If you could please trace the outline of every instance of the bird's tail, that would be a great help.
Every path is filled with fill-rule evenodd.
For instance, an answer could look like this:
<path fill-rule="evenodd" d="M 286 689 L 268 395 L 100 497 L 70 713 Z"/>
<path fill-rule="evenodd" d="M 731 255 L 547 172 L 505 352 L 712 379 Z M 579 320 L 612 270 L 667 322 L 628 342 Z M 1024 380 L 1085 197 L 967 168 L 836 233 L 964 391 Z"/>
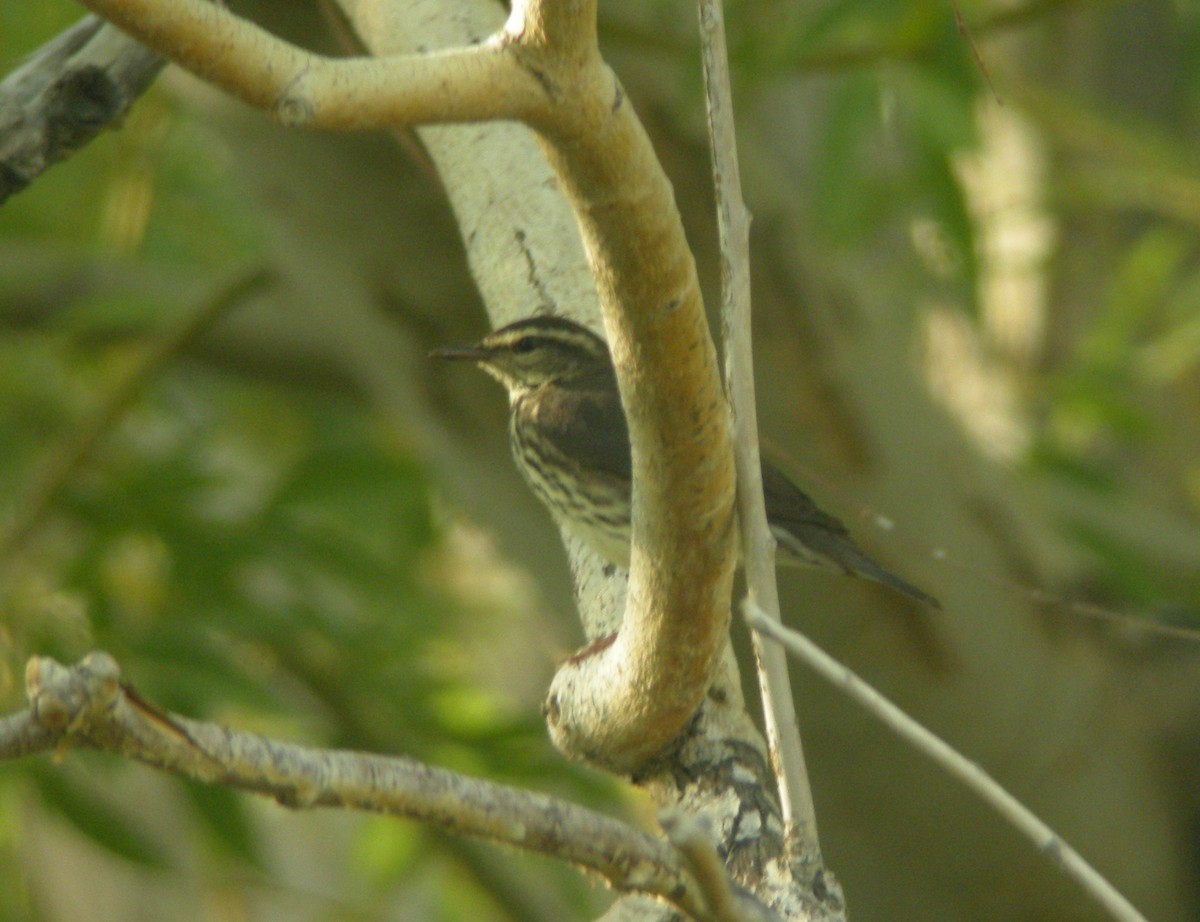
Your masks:
<path fill-rule="evenodd" d="M 848 575 L 869 579 L 891 588 L 935 609 L 942 609 L 939 600 L 885 569 L 858 547 L 847 535 L 831 531 L 825 532 L 815 529 L 807 531 L 805 544 L 784 528 L 773 525 L 771 530 L 784 553 L 780 555 L 780 562 L 837 569 Z"/>

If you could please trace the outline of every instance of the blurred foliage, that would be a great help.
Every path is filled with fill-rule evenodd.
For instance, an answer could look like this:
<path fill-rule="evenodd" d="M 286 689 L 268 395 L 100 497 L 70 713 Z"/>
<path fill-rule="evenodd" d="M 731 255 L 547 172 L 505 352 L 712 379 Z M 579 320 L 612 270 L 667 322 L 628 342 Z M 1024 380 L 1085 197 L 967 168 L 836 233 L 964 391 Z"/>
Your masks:
<path fill-rule="evenodd" d="M 107 649 L 145 696 L 171 710 L 318 745 L 400 753 L 506 782 L 563 790 L 582 802 L 612 804 L 613 787 L 567 767 L 553 755 L 536 711 L 498 696 L 474 677 L 470 655 L 451 651 L 466 619 L 503 617 L 440 585 L 432 574 L 447 567 L 447 521 L 435 509 L 431 479 L 407 438 L 361 395 L 306 382 L 302 373 L 286 383 L 197 360 L 195 348 L 216 324 L 245 312 L 278 285 L 267 224 L 235 173 L 220 133 L 157 88 L 139 103 L 123 127 L 49 173 L 0 212 L 0 668 L 0 698 L 6 712 L 21 708 L 20 668 L 35 653 L 73 662 L 91 649 Z M 0 782 L 0 919 L 43 918 L 24 877 L 20 830 L 55 817 L 101 850 L 152 873 L 190 879 L 189 863 L 128 798 L 147 769 L 75 753 L 64 767 L 39 760 L 4 768 Z M 355 908 L 317 901 L 311 917 L 383 918 L 398 886 L 426 887 L 421 874 L 437 866 L 455 885 L 429 891 L 431 918 L 520 918 L 529 898 L 467 844 L 407 825 L 363 819 L 347 846 Z M 225 866 L 245 883 L 239 903 L 288 885 L 277 871 L 279 839 L 269 834 L 260 802 L 226 790 L 173 781 L 176 811 L 206 851 L 214 893 Z M 80 15 L 70 4 L 46 4 L 35 12 L 0 8 L 0 58 L 8 65 Z M 536 872 L 578 908 L 594 900 L 576 872 L 546 864 Z"/>
<path fill-rule="evenodd" d="M 543 774 L 550 759 L 536 715 L 509 715 L 437 648 L 437 639 L 455 635 L 464 605 L 428 582 L 422 563 L 440 544 L 426 472 L 362 404 L 343 397 L 263 386 L 179 360 L 146 384 L 74 470 L 63 467 L 61 456 L 72 454 L 75 432 L 88 428 L 152 344 L 110 335 L 130 318 L 129 306 L 117 300 L 110 312 L 95 304 L 71 305 L 53 322 L 9 333 L 0 342 L 5 398 L 0 433 L 6 451 L 0 461 L 10 523 L 37 514 L 20 540 L 3 535 L 5 709 L 17 709 L 21 698 L 13 674 L 30 654 L 52 655 L 70 663 L 94 647 L 112 652 L 143 694 L 171 710 L 334 746 L 404 753 L 498 779 L 529 783 Z M 104 797 L 77 787 L 75 774 L 27 765 L 41 800 L 83 834 L 123 858 L 161 868 L 163 857 Z M 260 852 L 242 795 L 185 785 L 194 819 L 233 860 L 246 860 Z M 45 472 L 62 472 L 63 482 L 45 484 Z M 5 782 L 17 790 L 17 771 L 6 771 Z"/>
<path fill-rule="evenodd" d="M 446 552 L 447 524 L 435 511 L 430 476 L 410 441 L 363 395 L 241 372 L 236 363 L 202 362 L 179 336 L 240 310 L 274 284 L 278 242 L 217 129 L 191 111 L 180 92 L 152 91 L 122 129 L 50 172 L 0 211 L 0 548 L 0 697 L 7 711 L 20 707 L 20 663 L 35 652 L 71 660 L 96 647 L 112 652 L 145 695 L 174 710 L 323 744 L 397 752 L 599 803 L 612 791 L 557 762 L 534 710 L 517 711 L 474 681 L 470 662 L 445 652 L 479 611 L 429 575 L 428 560 Z M 904 263 L 896 306 L 917 318 L 929 298 L 955 306 L 977 335 L 985 359 L 1015 385 L 1028 446 L 1011 465 L 1072 498 L 1047 514 L 1083 565 L 1070 592 L 1200 625 L 1200 250 L 1196 243 L 1200 212 L 1200 7 L 1186 3 L 1061 0 L 959 4 L 989 72 L 985 73 L 947 2 L 737 0 L 727 10 L 741 110 L 755 126 L 745 133 L 751 204 L 759 219 L 797 215 L 824 271 L 875 274 L 888 259 Z M 981 294 L 999 267 L 960 165 L 985 144 L 979 111 L 1003 105 L 1035 133 L 1045 179 L 1028 207 L 1054 224 L 1053 243 L 1035 259 L 1048 290 L 1034 345 L 1016 350 L 994 335 L 995 307 Z M 32 762 L 0 773 L 0 920 L 43 917 L 23 882 L 15 829 L 52 814 L 109 852 L 160 874 L 183 864 L 98 777 L 118 789 L 143 769 L 90 758 L 84 773 Z M 521 901 L 469 846 L 405 824 L 365 819 L 347 847 L 367 897 L 311 916 L 386 918 L 393 888 L 426 886 L 428 918 L 520 917 Z M 665 1 L 602 4 L 602 37 L 636 98 L 662 99 L 681 133 L 695 139 L 700 120 L 693 8 Z M 210 880 L 237 866 L 252 889 L 274 886 L 263 811 L 242 795 L 182 784 L 174 789 L 192 834 L 216 854 Z M 0 58 L 9 66 L 78 15 L 71 4 L 0 5 Z M 771 122 L 774 102 L 789 92 L 810 94 L 812 119 L 802 126 Z M 594 904 L 570 871 L 538 869 L 575 908 Z M 922 254 L 909 229 L 922 222 L 935 229 L 938 258 Z M 232 305 L 221 298 L 246 273 L 262 281 Z M 770 146 L 788 151 L 786 170 L 763 166 Z"/>
<path fill-rule="evenodd" d="M 742 0 L 727 7 L 749 200 L 757 225 L 801 220 L 810 287 L 891 286 L 898 309 L 915 313 L 949 304 L 967 319 L 980 376 L 1008 387 L 1016 399 L 1002 408 L 1020 448 L 999 452 L 1053 498 L 1048 516 L 1080 568 L 1060 585 L 1061 594 L 1200 626 L 1200 326 L 1200 159 L 1195 152 L 1200 120 L 1200 6 L 1190 3 L 1033 0 L 1018 4 L 833 0 L 816 4 Z M 670 76 L 639 86 L 698 137 L 695 32 L 677 3 L 613 4 L 602 8 L 620 60 L 644 76 L 657 67 Z M 1026 161 L 1006 164 L 995 157 L 997 121 L 1017 125 Z M 966 176 L 966 162 L 985 157 L 1000 197 L 985 201 Z M 806 101 L 802 124 L 779 117 L 798 97 Z M 972 412 L 950 394 L 945 400 L 969 429 Z M 1014 274 L 1037 283 L 1015 288 Z"/>
<path fill-rule="evenodd" d="M 898 297 L 911 310 L 931 298 L 968 312 L 984 362 L 1020 394 L 1017 424 L 1028 433 L 1028 450 L 1016 457 L 1032 480 L 1067 495 L 1096 497 L 1051 510 L 1064 540 L 1085 559 L 1085 576 L 1062 592 L 1200 626 L 1200 473 L 1200 245 L 1200 158 L 1195 154 L 1200 104 L 1200 6 L 1184 3 L 1035 0 L 1020 4 L 836 1 L 810 6 L 745 0 L 728 8 L 737 77 L 766 121 L 788 74 L 809 78 L 813 120 L 801 126 L 771 124 L 768 137 L 794 148 L 796 179 L 784 187 L 772 173 L 766 197 L 750 203 L 760 220 L 779 210 L 811 214 L 809 243 L 825 261 L 842 260 L 854 274 L 906 232 L 925 271 L 905 270 L 912 288 Z M 978 128 L 988 110 L 1019 121 L 1031 133 L 1040 170 L 1028 198 L 992 202 L 980 214 L 961 166 L 990 142 Z M 1032 254 L 995 253 L 987 228 L 1005 210 L 1050 226 L 1051 244 Z M 1045 303 L 994 304 L 986 298 L 990 280 L 1023 259 L 1046 287 Z M 1016 315 L 1034 314 L 1027 343 L 1015 349 L 994 329 Z M 926 252 L 913 228 L 933 227 L 936 253 Z M 662 54 L 661 40 L 642 44 L 643 53 Z"/>

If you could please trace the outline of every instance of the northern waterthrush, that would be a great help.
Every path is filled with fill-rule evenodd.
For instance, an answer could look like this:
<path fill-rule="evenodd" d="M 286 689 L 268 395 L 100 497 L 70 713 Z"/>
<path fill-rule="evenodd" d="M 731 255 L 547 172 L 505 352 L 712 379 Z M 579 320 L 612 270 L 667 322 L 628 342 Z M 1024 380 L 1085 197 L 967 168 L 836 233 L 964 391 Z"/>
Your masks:
<path fill-rule="evenodd" d="M 559 522 L 607 561 L 628 570 L 631 538 L 631 461 L 629 437 L 612 361 L 605 341 L 580 325 L 561 317 L 539 316 L 518 321 L 491 333 L 474 346 L 443 348 L 431 353 L 438 358 L 473 361 L 507 388 L 511 404 L 510 439 L 515 460 L 526 481 Z M 930 606 L 941 607 L 936 599 L 881 567 L 855 544 L 842 522 L 823 511 L 782 473 L 764 461 L 762 471 L 767 516 L 782 562 L 825 567 L 879 582 Z"/>

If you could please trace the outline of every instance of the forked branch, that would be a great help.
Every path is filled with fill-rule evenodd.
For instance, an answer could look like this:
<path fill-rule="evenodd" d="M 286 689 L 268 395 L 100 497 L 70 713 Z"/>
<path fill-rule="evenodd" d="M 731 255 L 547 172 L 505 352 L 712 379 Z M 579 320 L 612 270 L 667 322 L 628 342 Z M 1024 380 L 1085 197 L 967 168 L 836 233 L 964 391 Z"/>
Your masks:
<path fill-rule="evenodd" d="M 634 473 L 633 546 L 628 603 L 617 641 L 562 668 L 552 686 L 547 710 L 554 739 L 563 750 L 624 772 L 633 770 L 675 738 L 703 699 L 727 636 L 733 565 L 733 470 L 728 418 L 693 261 L 671 190 L 647 136 L 596 44 L 596 0 L 516 1 L 505 26 L 473 46 L 437 52 L 336 60 L 303 51 L 205 0 L 84 0 L 85 4 L 167 57 L 289 123 L 332 128 L 394 127 L 486 119 L 520 120 L 535 130 L 571 204 L 597 285 L 630 429 Z M 351 19 L 383 15 L 384 6 L 347 4 Z"/>

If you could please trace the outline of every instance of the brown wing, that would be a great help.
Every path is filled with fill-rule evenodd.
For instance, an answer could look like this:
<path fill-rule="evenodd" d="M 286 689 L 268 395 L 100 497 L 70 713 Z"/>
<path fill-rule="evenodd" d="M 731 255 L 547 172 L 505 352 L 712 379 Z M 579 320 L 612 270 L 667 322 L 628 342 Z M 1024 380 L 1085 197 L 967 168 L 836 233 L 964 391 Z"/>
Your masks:
<path fill-rule="evenodd" d="M 937 599 L 884 568 L 856 545 L 842 522 L 819 509 L 814 502 L 778 470 L 764 462 L 763 467 L 764 492 L 768 518 L 776 539 L 795 554 L 798 561 L 834 567 L 846 573 L 874 580 L 935 608 L 942 608 Z"/>
<path fill-rule="evenodd" d="M 613 377 L 596 375 L 592 380 L 586 378 L 568 385 L 556 385 L 541 392 L 536 401 L 539 432 L 556 450 L 583 470 L 605 475 L 610 478 L 627 482 L 631 480 L 631 461 L 628 431 Z"/>
<path fill-rule="evenodd" d="M 762 473 L 766 510 L 771 523 L 785 529 L 803 534 L 813 530 L 848 537 L 848 531 L 841 521 L 820 509 L 813 500 L 770 463 L 762 461 Z"/>

